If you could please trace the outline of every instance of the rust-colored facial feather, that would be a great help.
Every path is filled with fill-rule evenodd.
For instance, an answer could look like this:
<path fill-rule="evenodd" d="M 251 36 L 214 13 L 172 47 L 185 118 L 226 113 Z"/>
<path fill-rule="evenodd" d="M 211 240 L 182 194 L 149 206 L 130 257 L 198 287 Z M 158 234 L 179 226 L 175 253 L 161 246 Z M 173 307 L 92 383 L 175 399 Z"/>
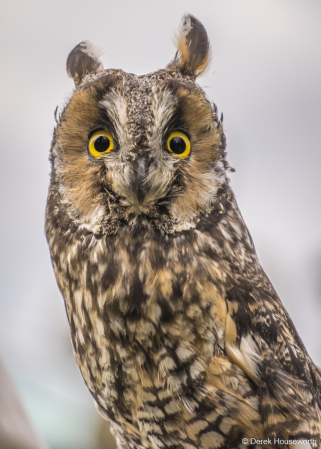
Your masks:
<path fill-rule="evenodd" d="M 183 180 L 184 190 L 184 194 L 176 198 L 175 206 L 187 215 L 193 215 L 193 211 L 204 212 L 212 205 L 215 200 L 215 194 L 225 178 L 222 173 L 214 174 L 214 167 L 219 163 L 221 155 L 219 149 L 222 130 L 220 126 L 217 126 L 216 118 L 212 109 L 203 94 L 198 91 L 195 92 L 182 88 L 178 90 L 177 94 L 181 101 L 184 120 L 188 131 L 191 137 L 192 152 L 190 158 L 181 164 L 178 171 Z"/>
<path fill-rule="evenodd" d="M 59 146 L 61 154 L 61 163 L 59 167 L 61 182 L 64 187 L 65 195 L 73 206 L 79 213 L 85 215 L 99 203 L 101 197 L 99 193 L 99 186 L 103 181 L 102 171 L 100 165 L 89 160 L 87 151 L 88 139 L 88 135 L 92 128 L 99 119 L 99 107 L 94 94 L 96 89 L 92 87 L 87 89 L 76 92 L 73 96 L 63 114 L 62 120 L 57 132 L 57 142 Z"/>

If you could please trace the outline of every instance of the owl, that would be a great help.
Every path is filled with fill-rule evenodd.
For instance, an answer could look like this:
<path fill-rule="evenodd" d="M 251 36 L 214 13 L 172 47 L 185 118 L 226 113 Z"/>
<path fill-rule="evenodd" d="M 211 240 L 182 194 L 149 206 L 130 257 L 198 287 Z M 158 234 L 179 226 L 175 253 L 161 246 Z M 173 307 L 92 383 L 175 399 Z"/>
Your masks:
<path fill-rule="evenodd" d="M 296 443 L 320 448 L 321 418 L 321 371 L 310 358 L 288 314 L 259 263 L 252 240 L 237 205 L 227 174 L 230 168 L 226 158 L 226 142 L 221 118 L 196 81 L 209 64 L 210 48 L 207 34 L 202 24 L 192 15 L 184 15 L 176 38 L 177 54 L 165 69 L 141 76 L 114 69 L 104 69 L 96 49 L 90 42 L 82 42 L 73 49 L 67 58 L 67 73 L 75 81 L 75 90 L 57 121 L 52 142 L 50 158 L 52 168 L 46 215 L 46 233 L 55 275 L 65 303 L 76 361 L 85 382 L 100 412 L 111 424 L 119 449 L 201 449 L 257 447 L 286 448 Z"/>

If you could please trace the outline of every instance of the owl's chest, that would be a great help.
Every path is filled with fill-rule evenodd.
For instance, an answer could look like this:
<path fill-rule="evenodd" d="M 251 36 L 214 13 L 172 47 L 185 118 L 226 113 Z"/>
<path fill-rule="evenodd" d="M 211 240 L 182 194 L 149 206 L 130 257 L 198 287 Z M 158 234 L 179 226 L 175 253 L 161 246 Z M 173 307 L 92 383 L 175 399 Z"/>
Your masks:
<path fill-rule="evenodd" d="M 224 274 L 218 261 L 208 258 L 197 240 L 185 241 L 181 238 L 161 241 L 154 238 L 140 238 L 124 235 L 117 238 L 97 241 L 90 250 L 81 254 L 73 265 L 74 249 L 70 247 L 69 256 L 70 264 L 56 271 L 66 303 L 78 365 L 87 384 L 99 405 L 114 419 L 119 414 L 136 422 L 147 406 L 161 407 L 165 399 L 175 393 L 180 394 L 192 384 L 200 382 L 204 377 L 207 365 L 213 354 L 221 354 L 224 347 L 224 331 L 226 312 L 224 285 Z"/>

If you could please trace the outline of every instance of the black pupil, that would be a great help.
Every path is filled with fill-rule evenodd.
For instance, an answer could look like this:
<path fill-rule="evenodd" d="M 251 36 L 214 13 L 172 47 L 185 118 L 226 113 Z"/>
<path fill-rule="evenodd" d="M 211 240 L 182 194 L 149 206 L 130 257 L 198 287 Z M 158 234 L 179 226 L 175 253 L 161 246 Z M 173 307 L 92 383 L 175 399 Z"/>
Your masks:
<path fill-rule="evenodd" d="M 176 154 L 183 154 L 186 148 L 186 144 L 183 138 L 181 137 L 173 137 L 170 141 L 170 148 L 172 152 Z"/>
<path fill-rule="evenodd" d="M 100 136 L 95 140 L 94 145 L 94 147 L 96 151 L 102 153 L 108 150 L 108 149 L 110 145 L 110 140 L 105 136 Z"/>

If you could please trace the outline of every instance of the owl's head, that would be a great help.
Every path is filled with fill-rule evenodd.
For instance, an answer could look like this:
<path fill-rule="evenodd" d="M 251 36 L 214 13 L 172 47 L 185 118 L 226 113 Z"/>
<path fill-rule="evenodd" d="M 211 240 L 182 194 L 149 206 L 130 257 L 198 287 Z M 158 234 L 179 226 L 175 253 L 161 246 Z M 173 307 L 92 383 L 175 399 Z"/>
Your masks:
<path fill-rule="evenodd" d="M 97 51 L 93 45 L 83 41 L 73 49 L 67 60 L 67 72 L 74 80 L 76 88 L 61 115 L 54 136 L 51 153 L 52 171 L 51 192 L 63 213 L 75 224 L 96 233 L 111 233 L 116 231 L 119 221 L 127 222 L 137 226 L 151 224 L 168 232 L 178 232 L 195 226 L 201 216 L 210 212 L 217 201 L 218 193 L 226 181 L 225 141 L 221 123 L 217 116 L 216 107 L 208 101 L 203 91 L 194 80 L 204 72 L 208 65 L 210 48 L 206 31 L 201 23 L 193 16 L 185 15 L 176 38 L 177 50 L 175 58 L 166 68 L 144 76 L 138 76 L 113 69 L 104 70 Z"/>

